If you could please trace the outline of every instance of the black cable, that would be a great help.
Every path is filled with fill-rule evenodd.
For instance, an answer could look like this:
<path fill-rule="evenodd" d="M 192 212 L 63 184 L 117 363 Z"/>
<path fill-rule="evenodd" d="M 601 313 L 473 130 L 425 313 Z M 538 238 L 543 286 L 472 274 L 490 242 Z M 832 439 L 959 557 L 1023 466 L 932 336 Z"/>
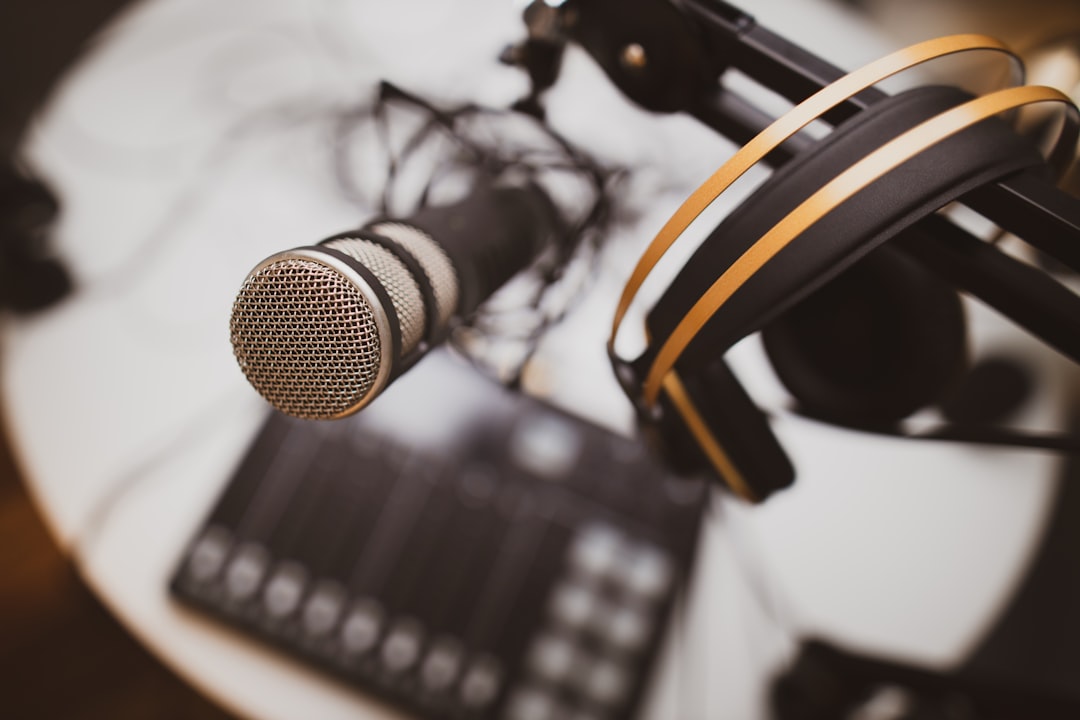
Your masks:
<path fill-rule="evenodd" d="M 557 303 L 550 300 L 566 276 L 567 264 L 579 259 L 589 266 L 585 278 L 592 274 L 602 241 L 615 218 L 613 188 L 626 175 L 625 169 L 607 166 L 579 148 L 540 119 L 518 110 L 492 108 L 470 103 L 444 108 L 386 81 L 382 81 L 371 105 L 344 113 L 335 127 L 335 173 L 340 189 L 355 202 L 363 199 L 352 158 L 353 139 L 362 126 L 369 125 L 386 157 L 378 209 L 385 216 L 409 216 L 428 206 L 437 186 L 458 173 L 483 177 L 489 181 L 507 178 L 532 183 L 551 192 L 550 184 L 570 180 L 586 185 L 588 202 L 578 210 L 552 197 L 563 225 L 553 249 L 528 270 L 537 286 L 523 306 L 506 312 L 483 306 L 451 334 L 450 344 L 475 364 L 480 363 L 465 345 L 468 337 L 521 343 L 524 347 L 519 361 L 502 381 L 513 388 L 520 384 L 523 372 L 547 331 L 567 315 L 582 286 Z M 412 203 L 402 202 L 408 171 L 421 163 L 426 152 L 439 156 Z M 419 124 L 407 131 L 396 148 L 391 130 L 404 128 L 394 113 L 408 110 L 419 115 Z M 533 145 L 513 138 L 509 131 L 513 122 L 525 122 L 542 143 Z M 509 333 L 499 325 L 508 313 L 526 311 L 517 324 L 526 328 L 522 333 Z M 449 151 L 437 147 L 441 142 L 449 142 Z"/>

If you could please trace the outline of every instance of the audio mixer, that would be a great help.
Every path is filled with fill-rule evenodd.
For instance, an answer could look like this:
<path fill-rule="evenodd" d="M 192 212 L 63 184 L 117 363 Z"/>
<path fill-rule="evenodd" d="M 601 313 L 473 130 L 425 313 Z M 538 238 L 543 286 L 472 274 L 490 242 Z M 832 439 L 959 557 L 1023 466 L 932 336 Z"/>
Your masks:
<path fill-rule="evenodd" d="M 641 440 L 623 437 L 497 385 L 447 355 L 425 361 L 366 411 L 337 422 L 310 421 L 270 414 L 205 523 L 186 550 L 171 585 L 176 598 L 421 717 L 526 719 L 631 717 L 642 694 L 668 618 L 688 572 L 707 495 L 702 480 L 673 476 L 652 459 Z M 458 402 L 430 404 L 435 387 Z"/>

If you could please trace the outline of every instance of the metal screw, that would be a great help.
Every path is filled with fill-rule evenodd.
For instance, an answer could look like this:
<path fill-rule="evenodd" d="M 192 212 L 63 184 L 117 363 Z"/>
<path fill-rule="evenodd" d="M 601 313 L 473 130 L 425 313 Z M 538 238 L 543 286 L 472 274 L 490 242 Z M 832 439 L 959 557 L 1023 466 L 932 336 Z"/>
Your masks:
<path fill-rule="evenodd" d="M 647 65 L 648 59 L 645 50 L 642 45 L 636 43 L 632 43 L 627 45 L 623 48 L 620 56 L 620 60 L 623 66 L 629 69 L 638 70 L 642 69 Z"/>

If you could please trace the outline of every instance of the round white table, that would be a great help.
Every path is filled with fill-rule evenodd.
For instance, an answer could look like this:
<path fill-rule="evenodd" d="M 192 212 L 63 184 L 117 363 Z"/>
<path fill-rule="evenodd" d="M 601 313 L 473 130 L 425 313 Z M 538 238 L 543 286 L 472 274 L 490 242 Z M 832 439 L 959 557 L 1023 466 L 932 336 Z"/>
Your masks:
<path fill-rule="evenodd" d="M 334 185 L 328 137 L 334 118 L 363 98 L 380 76 L 431 97 L 506 105 L 526 88 L 523 76 L 494 62 L 501 48 L 524 34 L 516 2 L 475 0 L 470 3 L 270 0 L 153 0 L 115 24 L 99 51 L 71 77 L 35 132 L 28 153 L 62 194 L 65 207 L 56 242 L 80 281 L 77 295 L 43 315 L 4 321 L 2 351 L 3 408 L 19 462 L 51 531 L 97 594 L 137 637 L 188 681 L 243 717 L 383 718 L 395 716 L 385 706 L 172 602 L 165 587 L 180 555 L 264 417 L 264 407 L 235 366 L 228 343 L 227 322 L 232 296 L 249 267 L 273 251 L 308 243 L 357 224 L 365 215 Z M 710 510 L 687 605 L 675 620 L 643 716 L 651 718 L 758 718 L 763 712 L 764 682 L 801 633 L 821 634 L 857 648 L 941 667 L 960 660 L 1007 602 L 1039 539 L 1053 491 L 1057 459 L 1049 454 L 907 441 L 848 432 L 783 413 L 784 398 L 753 337 L 731 353 L 734 366 L 759 401 L 776 413 L 775 428 L 800 471 L 797 485 L 756 508 L 725 500 Z M 603 345 L 618 289 L 638 250 L 690 189 L 728 156 L 732 146 L 685 117 L 651 117 L 626 102 L 580 51 L 571 51 L 549 103 L 552 124 L 599 155 L 638 169 L 628 197 L 642 217 L 620 233 L 590 294 L 543 346 L 538 361 L 552 383 L 551 400 L 604 425 L 629 430 L 631 415 L 608 370 Z M 843 66 L 854 67 L 895 47 L 838 5 L 804 0 L 756 0 L 750 9 L 761 22 Z M 981 308 L 972 307 L 975 348 L 1023 353 L 1039 371 L 1039 391 L 1023 418 L 1028 425 L 1054 427 L 1067 394 L 1067 363 Z"/>

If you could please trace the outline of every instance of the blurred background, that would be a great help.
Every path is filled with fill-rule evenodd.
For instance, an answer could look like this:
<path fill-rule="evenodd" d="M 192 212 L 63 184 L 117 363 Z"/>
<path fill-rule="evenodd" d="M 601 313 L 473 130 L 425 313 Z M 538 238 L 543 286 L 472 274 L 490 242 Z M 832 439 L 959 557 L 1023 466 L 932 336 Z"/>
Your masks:
<path fill-rule="evenodd" d="M 225 718 L 232 717 L 185 684 L 134 640 L 85 585 L 69 557 L 62 553 L 27 493 L 12 457 L 6 434 L 0 453 L 0 529 L 4 580 L 0 585 L 0 633 L 4 637 L 0 659 L 6 710 L 12 717 L 69 718 Z"/>
<path fill-rule="evenodd" d="M 25 481 L 13 457 L 6 423 L 0 436 L 0 568 L 0 674 L 6 714 L 11 717 L 70 718 L 222 718 L 231 717 L 168 671 L 124 629 L 87 587 L 68 553 L 64 552 L 27 491 Z M 22 127 L 30 111 L 39 112 L 56 77 L 84 53 L 82 39 L 89 28 L 106 26 L 121 3 L 92 0 L 84 3 L 6 3 L 0 10 L 0 25 L 6 29 L 2 63 L 4 67 L 4 100 L 0 102 L 0 141 L 6 158 L 14 152 L 14 145 L 24 139 Z"/>

